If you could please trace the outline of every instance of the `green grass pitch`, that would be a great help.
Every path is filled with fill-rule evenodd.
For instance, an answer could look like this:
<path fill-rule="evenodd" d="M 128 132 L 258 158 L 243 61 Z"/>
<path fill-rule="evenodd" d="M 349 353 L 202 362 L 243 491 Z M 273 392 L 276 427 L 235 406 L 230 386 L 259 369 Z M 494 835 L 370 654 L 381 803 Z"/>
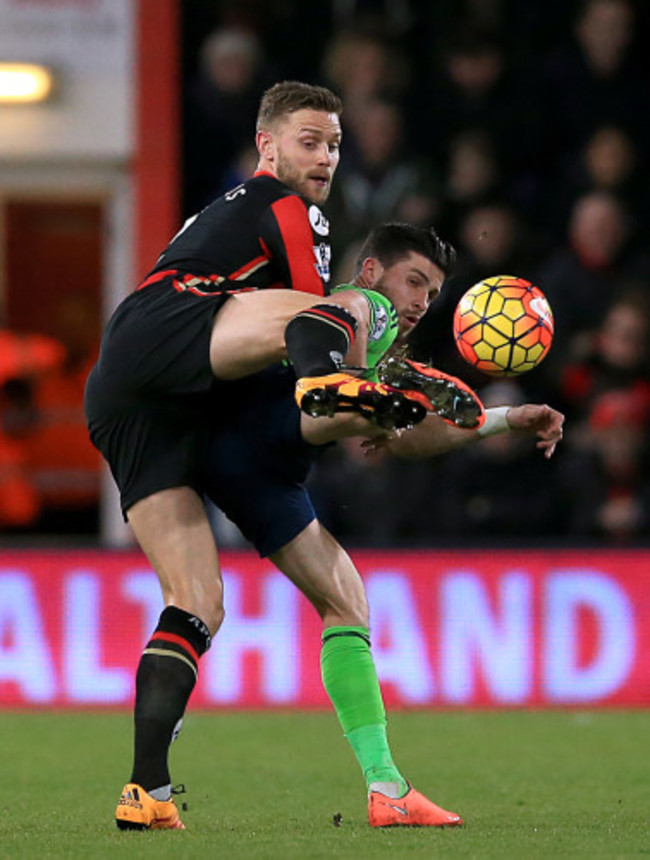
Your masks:
<path fill-rule="evenodd" d="M 128 776 L 131 745 L 131 715 L 76 713 L 0 713 L 2 755 L 0 850 L 1 858 L 229 858 L 276 858 L 372 860 L 376 858 L 485 857 L 516 858 L 571 856 L 619 857 L 650 852 L 650 759 L 648 754 L 649 712 L 396 712 L 390 716 L 389 731 L 396 763 L 421 791 L 466 818 L 463 829 L 371 829 L 367 824 L 362 776 L 332 713 L 197 713 L 190 711 L 180 738 L 172 749 L 173 778 L 187 787 L 186 832 L 118 832 L 112 818 L 119 791 Z M 339 827 L 332 822 L 337 813 L 343 816 Z"/>

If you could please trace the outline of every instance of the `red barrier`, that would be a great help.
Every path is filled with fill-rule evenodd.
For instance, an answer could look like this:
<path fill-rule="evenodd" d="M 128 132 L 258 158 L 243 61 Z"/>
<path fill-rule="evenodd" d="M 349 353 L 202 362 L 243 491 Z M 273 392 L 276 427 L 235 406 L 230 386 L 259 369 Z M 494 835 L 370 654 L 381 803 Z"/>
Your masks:
<path fill-rule="evenodd" d="M 354 555 L 366 583 L 371 607 L 373 652 L 389 705 L 482 707 L 650 705 L 650 552 L 520 551 L 361 552 Z M 145 559 L 139 553 L 54 552 L 3 552 L 0 556 L 0 706 L 128 706 L 132 699 L 133 674 L 142 647 L 156 623 L 161 604 L 157 582 Z M 214 645 L 201 662 L 200 679 L 192 699 L 193 707 L 319 707 L 328 705 L 319 678 L 319 617 L 296 589 L 268 562 L 246 553 L 223 553 L 227 619 Z"/>

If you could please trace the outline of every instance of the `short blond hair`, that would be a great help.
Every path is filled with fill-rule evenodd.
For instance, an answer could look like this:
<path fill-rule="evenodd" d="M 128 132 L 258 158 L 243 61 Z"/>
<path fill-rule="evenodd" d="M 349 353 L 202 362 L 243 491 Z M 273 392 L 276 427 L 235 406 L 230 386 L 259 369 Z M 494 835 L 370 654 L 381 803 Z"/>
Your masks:
<path fill-rule="evenodd" d="M 308 109 L 341 115 L 343 107 L 341 100 L 337 95 L 325 87 L 306 84 L 301 82 L 293 81 L 284 81 L 274 85 L 264 93 L 260 103 L 256 126 L 257 130 L 266 130 L 280 119 L 299 110 Z"/>

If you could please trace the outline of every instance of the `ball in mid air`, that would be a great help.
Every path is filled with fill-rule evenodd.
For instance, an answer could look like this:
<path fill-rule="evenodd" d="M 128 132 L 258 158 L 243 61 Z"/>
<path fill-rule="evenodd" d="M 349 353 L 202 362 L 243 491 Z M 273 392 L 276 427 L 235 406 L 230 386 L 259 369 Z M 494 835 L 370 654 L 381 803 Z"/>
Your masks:
<path fill-rule="evenodd" d="M 461 298 L 454 313 L 453 324 L 454 339 L 462 357 L 471 365 L 488 375 L 506 377 L 518 375 L 534 368 L 545 358 L 551 346 L 554 330 L 553 314 L 546 298 L 540 289 L 522 278 L 502 275 L 487 278 L 472 286 Z"/>

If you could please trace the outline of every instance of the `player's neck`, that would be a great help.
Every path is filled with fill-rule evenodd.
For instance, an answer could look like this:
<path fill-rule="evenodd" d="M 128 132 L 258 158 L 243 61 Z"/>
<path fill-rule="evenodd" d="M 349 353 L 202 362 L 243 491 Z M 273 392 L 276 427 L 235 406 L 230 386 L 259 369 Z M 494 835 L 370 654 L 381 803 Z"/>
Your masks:
<path fill-rule="evenodd" d="M 270 175 L 276 178 L 278 178 L 276 169 L 273 163 L 267 159 L 262 156 L 260 156 L 254 175 L 264 174 L 265 175 Z"/>
<path fill-rule="evenodd" d="M 356 286 L 363 289 L 372 289 L 373 285 L 369 279 L 362 273 L 364 272 L 359 272 L 355 277 L 352 282 Z"/>

